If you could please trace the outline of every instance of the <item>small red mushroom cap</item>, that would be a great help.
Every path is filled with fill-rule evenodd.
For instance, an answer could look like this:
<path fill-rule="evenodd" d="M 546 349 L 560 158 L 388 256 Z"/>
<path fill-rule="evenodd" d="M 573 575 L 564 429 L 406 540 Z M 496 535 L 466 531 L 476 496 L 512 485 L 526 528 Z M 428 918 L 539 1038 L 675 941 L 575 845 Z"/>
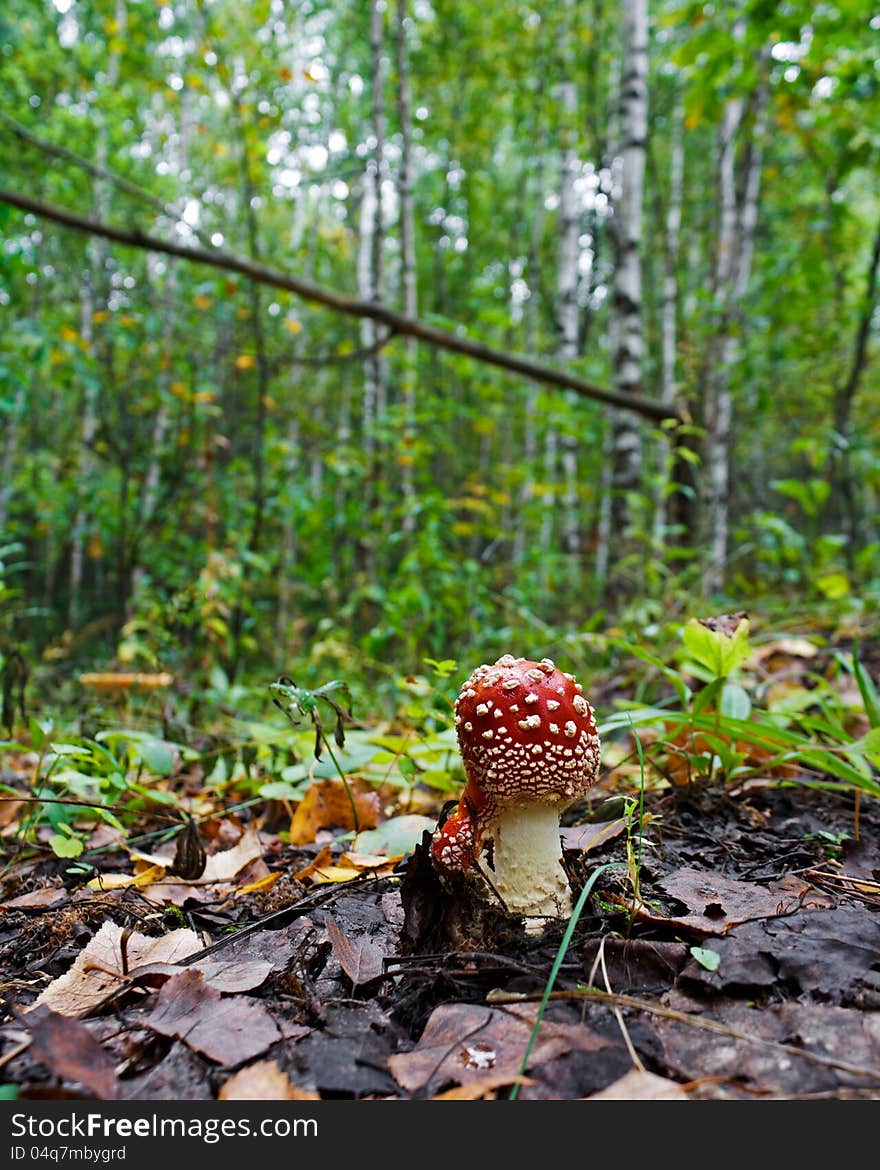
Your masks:
<path fill-rule="evenodd" d="M 549 658 L 535 661 L 506 654 L 493 665 L 480 665 L 463 685 L 455 704 L 456 731 L 468 781 L 457 810 L 434 835 L 432 850 L 435 863 L 441 871 L 466 870 L 478 850 L 483 831 L 506 806 L 541 802 L 558 808 L 560 812 L 586 793 L 598 774 L 600 745 L 593 710 L 573 676 L 559 670 Z"/>

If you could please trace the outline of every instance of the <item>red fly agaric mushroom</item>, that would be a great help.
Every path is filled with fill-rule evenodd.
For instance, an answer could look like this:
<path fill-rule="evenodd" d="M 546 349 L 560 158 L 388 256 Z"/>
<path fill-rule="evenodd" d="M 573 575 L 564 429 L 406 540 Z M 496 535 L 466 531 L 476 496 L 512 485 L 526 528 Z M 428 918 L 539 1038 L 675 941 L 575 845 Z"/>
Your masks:
<path fill-rule="evenodd" d="M 558 815 L 587 792 L 598 772 L 600 746 L 592 709 L 572 675 L 561 672 L 549 658 L 537 662 L 507 654 L 492 665 L 480 665 L 463 685 L 455 704 L 455 723 L 467 781 L 456 811 L 433 834 L 431 853 L 440 874 L 466 873 L 492 841 L 491 884 L 510 912 L 530 917 L 568 917 L 572 911 L 571 893 L 562 862 Z"/>

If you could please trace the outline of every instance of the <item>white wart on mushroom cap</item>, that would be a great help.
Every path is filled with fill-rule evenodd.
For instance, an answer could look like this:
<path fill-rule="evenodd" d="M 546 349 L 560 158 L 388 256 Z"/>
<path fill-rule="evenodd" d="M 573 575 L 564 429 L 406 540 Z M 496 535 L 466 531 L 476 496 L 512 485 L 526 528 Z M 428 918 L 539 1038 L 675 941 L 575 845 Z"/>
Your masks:
<path fill-rule="evenodd" d="M 505 655 L 492 665 L 480 665 L 463 686 L 455 705 L 456 730 L 468 780 L 457 812 L 435 836 L 433 853 L 439 869 L 467 868 L 467 853 L 478 855 L 485 837 L 493 839 L 494 884 L 510 909 L 525 914 L 564 916 L 571 911 L 570 891 L 561 863 L 558 814 L 588 791 L 598 771 L 600 746 L 592 708 L 572 675 L 561 672 L 549 658 L 537 661 Z"/>

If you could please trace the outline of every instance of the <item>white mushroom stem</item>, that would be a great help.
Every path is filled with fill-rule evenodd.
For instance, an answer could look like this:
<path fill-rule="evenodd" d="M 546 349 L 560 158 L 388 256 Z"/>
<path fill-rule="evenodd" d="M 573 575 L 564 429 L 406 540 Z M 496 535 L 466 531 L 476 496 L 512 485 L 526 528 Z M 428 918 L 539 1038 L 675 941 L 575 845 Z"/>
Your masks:
<path fill-rule="evenodd" d="M 530 917 L 568 918 L 572 911 L 571 891 L 563 866 L 559 825 L 559 806 L 536 802 L 511 806 L 504 809 L 486 832 L 494 841 L 492 884 L 510 912 Z"/>

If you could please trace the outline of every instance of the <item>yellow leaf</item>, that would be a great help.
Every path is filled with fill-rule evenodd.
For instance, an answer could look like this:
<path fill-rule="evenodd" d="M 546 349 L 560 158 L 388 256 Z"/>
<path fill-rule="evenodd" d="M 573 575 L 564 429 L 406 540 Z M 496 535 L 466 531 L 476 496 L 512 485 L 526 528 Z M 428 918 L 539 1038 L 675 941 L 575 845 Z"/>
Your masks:
<path fill-rule="evenodd" d="M 251 316 L 251 311 L 247 308 L 243 307 L 239 307 L 236 311 L 236 316 L 240 319 L 247 319 Z"/>
<path fill-rule="evenodd" d="M 60 332 L 62 340 L 69 342 L 74 342 L 79 339 L 79 335 L 78 331 L 67 325 L 62 325 Z"/>
<path fill-rule="evenodd" d="M 212 403 L 216 400 L 216 396 L 214 390 L 203 390 L 201 391 L 197 391 L 193 396 L 193 401 L 198 404 Z"/>
<path fill-rule="evenodd" d="M 396 461 L 398 465 L 408 467 L 414 465 L 416 461 L 414 456 L 407 454 L 398 454 L 396 457 Z"/>
<path fill-rule="evenodd" d="M 165 866 L 151 865 L 144 869 L 140 873 L 129 875 L 115 873 L 99 875 L 87 883 L 88 888 L 97 891 L 103 891 L 133 887 L 138 888 L 162 879 L 165 874 Z"/>
<path fill-rule="evenodd" d="M 277 407 L 277 402 L 271 395 L 267 394 L 263 396 L 263 404 L 267 411 L 274 411 Z"/>
<path fill-rule="evenodd" d="M 181 381 L 173 381 L 169 388 L 171 393 L 177 397 L 182 398 L 186 398 L 188 395 L 188 383 Z"/>
<path fill-rule="evenodd" d="M 203 294 L 199 294 L 193 298 L 193 302 L 196 308 L 203 311 L 208 309 L 212 303 L 212 298 L 209 297 Z"/>
<path fill-rule="evenodd" d="M 243 371 L 253 368 L 255 364 L 255 357 L 250 354 L 239 354 L 235 360 L 235 366 L 238 370 Z"/>
<path fill-rule="evenodd" d="M 87 554 L 90 559 L 95 560 L 101 559 L 104 554 L 104 547 L 99 535 L 95 534 L 90 537 L 87 547 Z"/>
<path fill-rule="evenodd" d="M 97 324 L 107 321 L 110 313 L 105 310 L 101 310 L 93 312 L 92 317 L 92 321 Z"/>
<path fill-rule="evenodd" d="M 242 887 L 235 891 L 235 896 L 239 896 L 259 892 L 263 892 L 271 888 L 280 877 L 282 872 L 277 871 L 268 874 Z"/>
<path fill-rule="evenodd" d="M 302 332 L 303 327 L 300 321 L 295 318 L 287 317 L 284 321 L 284 326 L 291 334 L 296 335 Z"/>

